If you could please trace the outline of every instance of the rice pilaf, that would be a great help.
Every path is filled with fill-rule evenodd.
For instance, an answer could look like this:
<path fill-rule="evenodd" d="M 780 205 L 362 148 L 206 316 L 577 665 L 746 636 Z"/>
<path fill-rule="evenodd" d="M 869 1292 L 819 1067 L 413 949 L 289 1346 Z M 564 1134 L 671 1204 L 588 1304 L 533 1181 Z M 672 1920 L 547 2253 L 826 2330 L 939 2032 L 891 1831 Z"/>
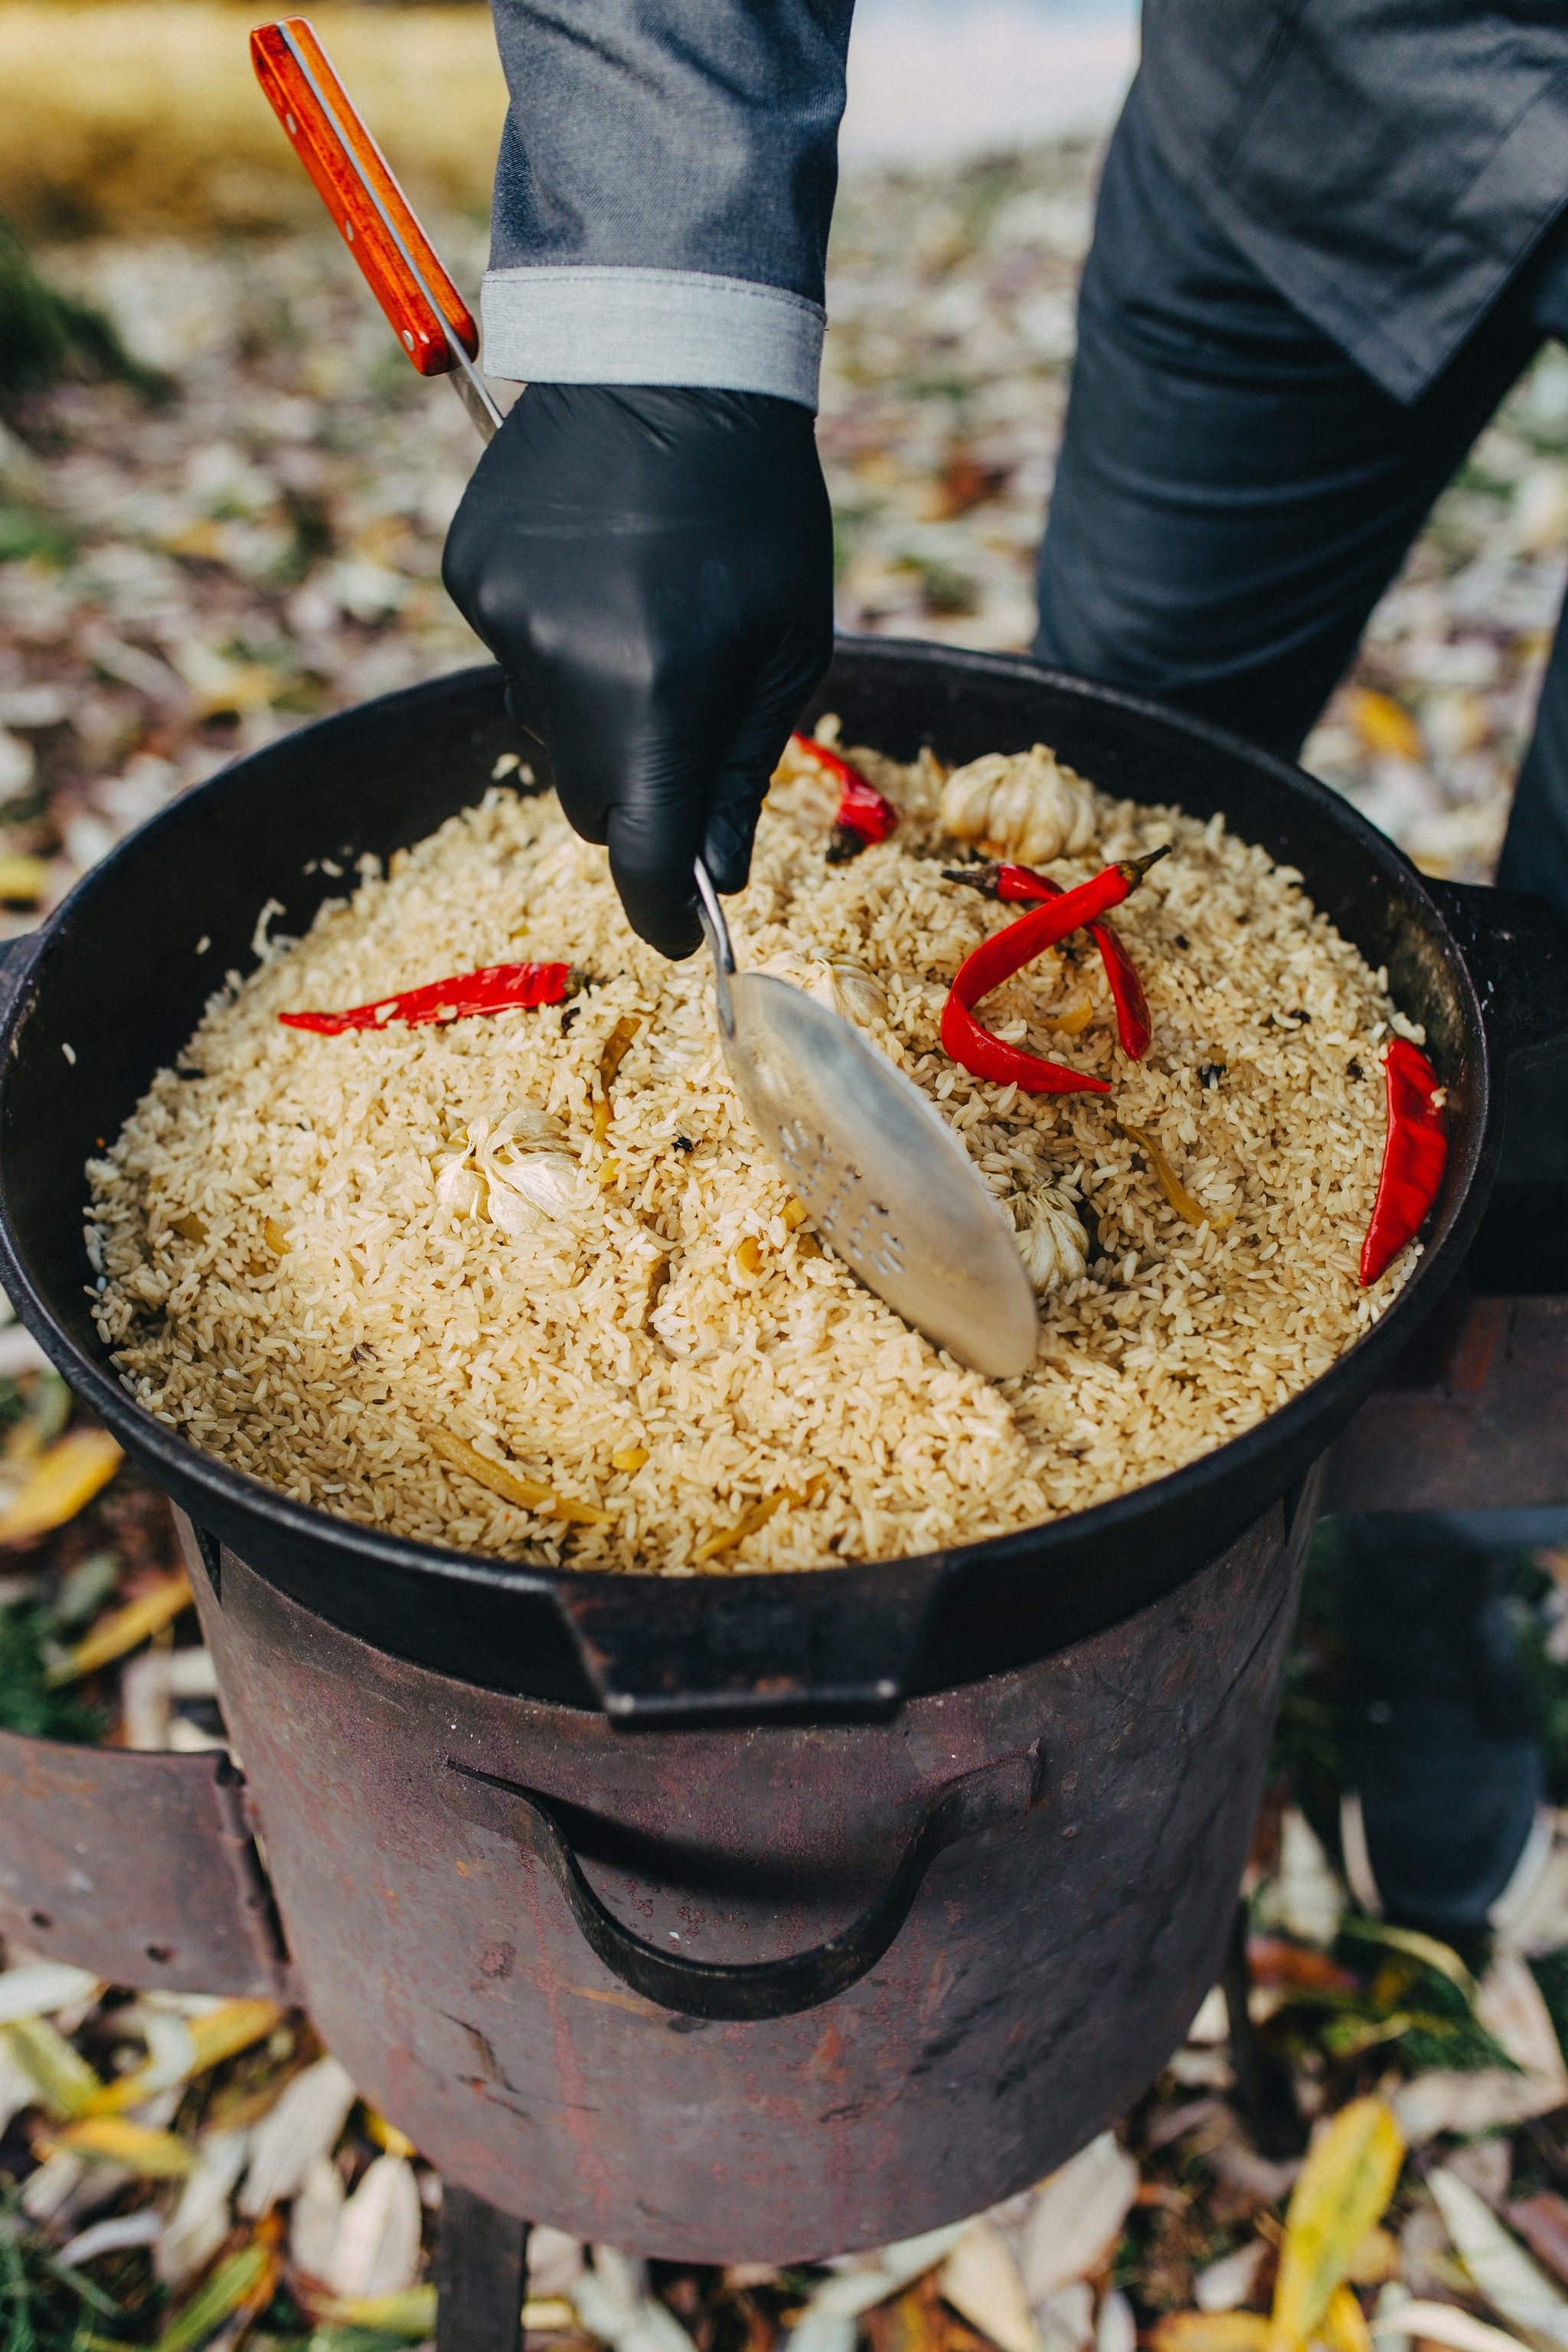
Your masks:
<path fill-rule="evenodd" d="M 554 798 L 500 788 L 321 908 L 305 939 L 270 940 L 250 978 L 231 974 L 174 1069 L 160 1072 L 109 1153 L 89 1165 L 97 1319 L 130 1393 L 202 1448 L 307 1504 L 411 1538 L 519 1559 L 678 1573 L 799 1569 L 922 1552 L 1078 1511 L 1163 1475 L 1246 1429 L 1328 1369 L 1409 1275 L 1415 1244 L 1365 1293 L 1356 1265 L 1383 1158 L 1382 1049 L 1392 1027 L 1420 1036 L 1289 871 L 1213 821 L 1093 794 L 1093 841 L 1048 866 L 1064 885 L 1168 842 L 1173 851 L 1113 919 L 1145 982 L 1154 1041 L 1139 1064 L 1120 1052 L 1100 958 L 1081 933 L 985 1001 L 989 1027 L 1113 1082 L 1112 1095 L 1034 1096 L 970 1076 L 937 1042 L 945 990 L 964 954 L 1016 914 L 942 877 L 956 850 L 938 818 L 943 774 L 929 753 L 908 768 L 859 750 L 849 755 L 903 813 L 892 838 L 840 865 L 827 859 L 837 792 L 810 758 L 786 758 L 763 814 L 750 886 L 728 908 L 740 962 L 795 979 L 844 1009 L 931 1096 L 1016 1221 L 1080 1219 L 1089 1265 L 1076 1279 L 1070 1239 L 1040 1296 L 1041 1349 L 1029 1374 L 994 1383 L 936 1351 L 822 1249 L 746 1123 L 720 1058 L 706 958 L 670 966 L 630 932 L 599 850 L 572 835 Z M 321 1037 L 279 1025 L 279 1012 L 349 1004 L 523 957 L 568 961 L 591 978 L 566 1005 Z M 1155 1144 L 1205 1222 L 1178 1216 L 1152 1161 Z M 622 1052 L 606 1098 L 599 1067 L 611 1043 Z"/>

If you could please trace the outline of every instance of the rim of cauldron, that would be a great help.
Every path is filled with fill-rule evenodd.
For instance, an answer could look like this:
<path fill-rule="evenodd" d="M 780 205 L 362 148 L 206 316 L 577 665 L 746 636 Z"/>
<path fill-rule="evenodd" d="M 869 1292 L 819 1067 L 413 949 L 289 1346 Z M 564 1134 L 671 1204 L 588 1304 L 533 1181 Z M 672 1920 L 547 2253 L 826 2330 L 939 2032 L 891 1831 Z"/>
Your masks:
<path fill-rule="evenodd" d="M 1172 1472 L 1077 1513 L 929 1553 L 885 1560 L 830 1562 L 816 1570 L 673 1578 L 654 1568 L 610 1571 L 492 1559 L 336 1517 L 206 1454 L 127 1395 L 108 1363 L 80 1347 L 31 1276 L 0 1183 L 0 1264 L 16 1311 L 73 1386 L 192 1517 L 277 1582 L 279 1545 L 340 1555 L 360 1590 L 353 1623 L 300 1583 L 293 1595 L 349 1631 L 405 1656 L 422 1654 L 362 1590 L 368 1569 L 438 1593 L 543 1598 L 563 1613 L 584 1673 L 581 1690 L 533 1689 L 528 1673 L 500 1658 L 465 1678 L 639 1720 L 808 1716 L 888 1708 L 916 1690 L 950 1687 L 1040 1656 L 1113 1622 L 1184 1582 L 1283 1494 L 1288 1513 L 1312 1465 L 1438 1301 L 1475 1235 L 1498 1155 L 1501 1088 L 1491 1082 L 1486 1030 L 1471 974 L 1442 908 L 1398 847 L 1319 780 L 1220 729 L 1143 698 L 1047 668 L 1026 656 L 979 653 L 921 641 L 840 637 L 835 665 L 802 722 L 831 705 L 843 667 L 928 667 L 951 689 L 980 677 L 1035 688 L 1121 714 L 1267 774 L 1319 808 L 1419 909 L 1441 952 L 1474 1062 L 1467 1073 L 1471 1109 L 1418 1264 L 1382 1315 L 1321 1374 L 1257 1423 Z M 90 920 L 93 902 L 160 830 L 177 826 L 199 796 L 229 790 L 247 768 L 402 706 L 485 692 L 500 709 L 500 673 L 482 664 L 328 716 L 223 769 L 152 818 L 83 877 L 16 954 L 17 982 L 0 1018 L 0 1089 L 9 1076 L 51 957 Z M 721 1654 L 701 1690 L 686 1691 L 681 1653 L 728 1615 L 736 1670 L 726 1680 Z M 974 1625 L 993 1593 L 1017 1598 L 1019 1572 L 1046 1592 L 1028 1629 Z M 771 1617 L 785 1650 L 797 1649 L 805 1619 L 815 1669 L 759 1675 Z M 635 1693 L 624 1688 L 628 1627 L 654 1610 L 668 1635 L 647 1643 Z M 870 1621 L 873 1648 L 889 1651 L 889 1622 L 899 1624 L 901 1671 L 867 1675 L 857 1621 Z M 1142 1560 L 1126 1561 L 1129 1531 L 1147 1528 Z M 216 1576 L 217 1542 L 201 1549 Z"/>

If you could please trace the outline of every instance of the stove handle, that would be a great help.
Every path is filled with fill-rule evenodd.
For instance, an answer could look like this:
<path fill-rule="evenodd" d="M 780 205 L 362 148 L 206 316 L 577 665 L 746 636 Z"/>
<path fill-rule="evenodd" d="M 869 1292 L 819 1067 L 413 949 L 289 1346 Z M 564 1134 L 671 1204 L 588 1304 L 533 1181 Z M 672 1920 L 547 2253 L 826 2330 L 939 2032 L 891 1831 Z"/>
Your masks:
<path fill-rule="evenodd" d="M 1038 1742 L 1028 1749 L 946 1783 L 934 1793 L 889 1879 L 858 1920 L 807 1951 L 768 1962 L 739 1964 L 702 1962 L 662 1950 L 636 1936 L 611 1912 L 591 1886 L 568 1837 L 561 1804 L 541 1792 L 447 1759 L 449 1771 L 511 1801 L 525 1815 L 527 1842 L 560 1885 L 584 1938 L 606 1967 L 634 1991 L 677 2015 L 709 2021 L 777 2020 L 818 2007 L 858 1982 L 889 1950 L 905 1922 L 931 1861 L 956 1840 L 1017 1817 L 1044 1793 Z M 478 1807 L 459 1801 L 458 1809 L 499 1829 L 494 1798 Z"/>
<path fill-rule="evenodd" d="M 1545 899 L 1533 893 L 1427 879 L 1425 885 L 1458 944 L 1475 984 L 1492 1050 L 1507 1064 L 1526 1068 L 1554 1058 L 1568 1049 L 1568 931 Z"/>

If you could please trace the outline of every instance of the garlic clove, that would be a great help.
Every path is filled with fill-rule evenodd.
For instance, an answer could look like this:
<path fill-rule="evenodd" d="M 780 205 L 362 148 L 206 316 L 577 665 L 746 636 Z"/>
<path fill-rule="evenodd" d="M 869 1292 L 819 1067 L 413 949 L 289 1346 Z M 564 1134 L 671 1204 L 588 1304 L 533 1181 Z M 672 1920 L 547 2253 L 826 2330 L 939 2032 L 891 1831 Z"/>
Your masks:
<path fill-rule="evenodd" d="M 455 1160 L 442 1169 L 437 1178 L 436 1193 L 438 1206 L 450 1214 L 458 1217 L 474 1217 L 479 1215 L 485 1208 L 487 1188 L 484 1178 L 462 1160 Z"/>
<path fill-rule="evenodd" d="M 826 957 L 816 960 L 803 982 L 797 982 L 813 999 L 841 1016 L 862 1026 L 887 1016 L 888 997 L 880 982 L 865 967 L 848 959 Z"/>
<path fill-rule="evenodd" d="M 1088 1236 L 1066 1193 L 1047 1182 L 1034 1187 L 1013 1203 L 1019 1250 L 1034 1287 L 1043 1290 L 1058 1281 L 1070 1283 L 1081 1278 L 1087 1271 Z"/>
<path fill-rule="evenodd" d="M 880 982 L 862 965 L 847 959 L 830 959 L 828 967 L 836 984 L 841 1009 L 849 1018 L 863 1025 L 876 1019 L 885 1019 L 888 1012 L 887 993 Z"/>
<path fill-rule="evenodd" d="M 506 1220 L 511 1213 L 503 1206 L 508 1195 L 522 1201 L 530 1210 L 552 1218 L 562 1216 L 577 1202 L 580 1176 L 576 1161 L 563 1152 L 540 1151 L 500 1164 L 488 1155 L 484 1171 L 490 1182 L 490 1220 L 510 1230 Z"/>

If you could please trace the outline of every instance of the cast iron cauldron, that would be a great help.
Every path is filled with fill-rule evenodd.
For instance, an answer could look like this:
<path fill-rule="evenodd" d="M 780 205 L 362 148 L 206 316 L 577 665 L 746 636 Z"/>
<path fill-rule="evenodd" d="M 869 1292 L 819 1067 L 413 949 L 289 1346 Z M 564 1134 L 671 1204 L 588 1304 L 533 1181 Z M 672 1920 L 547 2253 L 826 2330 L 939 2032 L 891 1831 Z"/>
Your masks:
<path fill-rule="evenodd" d="M 0 1242 L 7 1289 L 64 1370 L 188 1514 L 201 1604 L 300 1974 L 319 2023 L 362 2083 L 453 2178 L 510 2210 L 631 2247 L 704 2257 L 802 2255 L 902 2232 L 998 2197 L 1068 2152 L 1151 2077 L 1215 1975 L 1258 1786 L 1315 1463 L 1455 1273 L 1479 1219 L 1500 1146 L 1502 1061 L 1568 1037 L 1568 941 L 1538 900 L 1424 883 L 1392 846 L 1311 779 L 1212 731 L 1020 661 L 879 642 L 844 645 L 820 698 L 858 739 L 907 756 L 927 739 L 949 760 L 1043 738 L 1106 788 L 1215 811 L 1288 863 L 1426 1025 L 1452 1108 L 1449 1171 L 1419 1269 L 1380 1324 L 1322 1379 L 1258 1428 L 1170 1478 L 1070 1520 L 930 1558 L 801 1576 L 667 1582 L 501 1566 L 336 1523 L 208 1460 L 126 1400 L 87 1311 L 81 1164 L 191 1032 L 223 971 L 247 968 L 258 909 L 271 896 L 299 929 L 337 883 L 307 866 L 409 843 L 479 793 L 511 738 L 491 669 L 444 679 L 304 730 L 189 793 L 95 869 L 13 961 L 0 1035 Z"/>

